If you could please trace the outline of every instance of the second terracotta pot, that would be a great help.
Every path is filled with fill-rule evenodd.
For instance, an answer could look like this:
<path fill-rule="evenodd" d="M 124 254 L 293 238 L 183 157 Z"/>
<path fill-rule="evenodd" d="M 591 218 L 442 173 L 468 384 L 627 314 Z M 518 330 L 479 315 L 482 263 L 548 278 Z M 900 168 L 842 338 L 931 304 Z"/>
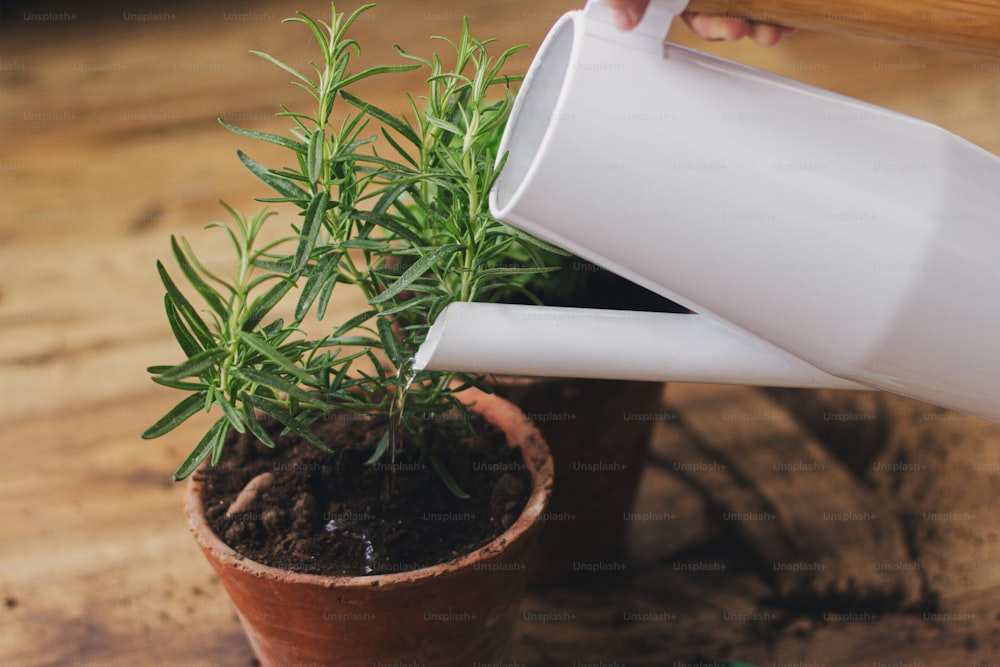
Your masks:
<path fill-rule="evenodd" d="M 495 391 L 515 404 L 538 426 L 552 453 L 555 466 L 555 487 L 528 582 L 533 586 L 555 584 L 600 572 L 615 571 L 625 558 L 628 517 L 636 498 L 643 464 L 647 455 L 655 423 L 671 416 L 661 408 L 666 385 L 660 383 L 602 380 L 498 377 L 491 386 Z"/>

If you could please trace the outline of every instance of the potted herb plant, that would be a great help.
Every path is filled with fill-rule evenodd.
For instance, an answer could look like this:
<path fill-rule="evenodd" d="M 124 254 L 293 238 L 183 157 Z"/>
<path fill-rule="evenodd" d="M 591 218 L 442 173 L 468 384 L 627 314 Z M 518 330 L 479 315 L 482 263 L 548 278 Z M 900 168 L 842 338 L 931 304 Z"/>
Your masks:
<path fill-rule="evenodd" d="M 484 300 L 504 290 L 507 279 L 546 269 L 540 264 L 511 271 L 495 262 L 517 245 L 536 258 L 533 240 L 488 218 L 485 198 L 498 172 L 492 140 L 512 101 L 502 69 L 513 49 L 493 57 L 486 42 L 472 38 L 466 21 L 452 48 L 456 66 L 448 70 L 438 55 L 425 60 L 399 50 L 405 64 L 350 71 L 358 46 L 346 33 L 368 5 L 347 16 L 333 6 L 329 24 L 301 14 L 289 20 L 310 30 L 322 55 L 308 75 L 266 54 L 258 54 L 288 72 L 315 101 L 314 113 L 281 110 L 293 127 L 289 137 L 230 127 L 234 132 L 288 149 L 293 165 L 272 170 L 240 151 L 240 161 L 275 193 L 263 200 L 299 213 L 290 236 L 264 242 L 271 213 L 263 211 L 249 218 L 227 206 L 232 221 L 210 225 L 228 236 L 236 252 L 233 271 L 209 270 L 185 239 L 172 239 L 172 250 L 186 289 L 159 263 L 167 319 L 186 360 L 149 369 L 155 382 L 187 393 L 185 398 L 142 435 L 158 438 L 200 411 L 218 416 L 173 476 L 189 480 L 184 508 L 196 539 L 232 598 L 261 664 L 366 665 L 397 662 L 451 665 L 507 659 L 528 557 L 552 486 L 552 461 L 538 432 L 513 405 L 479 390 L 477 378 L 452 374 L 412 374 L 408 361 L 438 313 L 453 300 Z M 409 101 L 409 116 L 376 108 L 350 91 L 360 81 L 412 68 L 427 68 L 428 95 Z M 368 305 L 331 325 L 326 320 L 335 293 L 360 289 Z M 376 151 L 373 134 L 381 134 L 392 151 Z M 498 102 L 488 101 L 494 89 L 503 90 Z"/>

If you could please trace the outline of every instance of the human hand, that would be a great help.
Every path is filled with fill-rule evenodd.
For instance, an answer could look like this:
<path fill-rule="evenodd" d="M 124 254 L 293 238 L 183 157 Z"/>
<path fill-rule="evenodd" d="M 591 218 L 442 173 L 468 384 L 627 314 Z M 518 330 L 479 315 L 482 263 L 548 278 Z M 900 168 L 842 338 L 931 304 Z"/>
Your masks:
<path fill-rule="evenodd" d="M 784 35 L 790 33 L 794 29 L 767 23 L 748 21 L 731 16 L 684 12 L 681 17 L 694 33 L 704 39 L 712 41 L 733 40 L 748 37 L 757 44 L 766 47 L 776 45 Z M 603 0 L 612 10 L 616 26 L 624 30 L 630 30 L 638 24 L 646 10 L 650 0 Z"/>

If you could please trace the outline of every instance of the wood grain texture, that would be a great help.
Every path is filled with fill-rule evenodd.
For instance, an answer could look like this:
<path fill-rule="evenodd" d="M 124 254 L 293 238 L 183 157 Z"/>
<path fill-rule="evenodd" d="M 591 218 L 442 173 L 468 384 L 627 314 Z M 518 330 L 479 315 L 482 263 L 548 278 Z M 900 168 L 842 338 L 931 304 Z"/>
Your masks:
<path fill-rule="evenodd" d="M 688 11 L 724 15 L 797 28 L 896 41 L 922 47 L 953 50 L 992 56 L 1000 55 L 1000 2 L 994 0 L 850 0 L 833 3 L 813 2 L 806 0 L 691 0 Z"/>
<path fill-rule="evenodd" d="M 144 368 L 178 359 L 163 313 L 154 260 L 168 259 L 170 234 L 186 234 L 213 268 L 229 261 L 225 239 L 201 229 L 222 214 L 219 197 L 246 211 L 263 192 L 233 154 L 242 147 L 261 161 L 282 163 L 281 156 L 219 128 L 218 116 L 257 130 L 286 131 L 288 124 L 273 115 L 279 102 L 302 106 L 305 95 L 289 85 L 289 76 L 246 54 L 253 47 L 284 56 L 302 66 L 312 56 L 297 27 L 278 23 L 294 8 L 285 3 L 49 4 L 53 15 L 4 8 L 0 24 L 0 666 L 129 665 L 251 666 L 251 654 L 227 597 L 187 531 L 180 511 L 183 489 L 168 482 L 205 422 L 186 425 L 157 442 L 142 442 L 138 434 L 179 399 L 148 381 Z M 876 404 L 882 420 L 917 430 L 885 430 L 882 459 L 868 459 L 865 474 L 830 444 L 825 411 L 868 409 L 863 404 L 838 405 L 829 397 L 777 399 L 751 389 L 671 386 L 665 409 L 677 419 L 656 425 L 653 459 L 645 469 L 626 569 L 584 587 L 536 592 L 524 602 L 515 659 L 526 666 L 571 665 L 602 660 L 632 666 L 736 657 L 764 664 L 794 661 L 854 667 L 879 661 L 921 663 L 929 667 L 987 662 L 1000 651 L 995 610 L 1000 599 L 995 428 L 961 421 L 922 421 L 922 406 Z M 769 51 L 744 43 L 708 45 L 678 23 L 671 37 L 679 42 L 939 123 L 993 152 L 1000 152 L 1000 60 L 859 38 L 800 32 Z M 869 585 L 881 585 L 875 571 L 858 561 L 873 544 L 887 553 L 898 548 L 898 529 L 910 550 L 914 536 L 925 551 L 919 584 L 957 616 L 925 619 L 918 608 L 862 601 L 874 622 L 833 622 L 822 616 L 846 608 L 823 594 L 828 580 L 767 572 L 768 558 L 827 560 L 833 586 L 849 587 L 852 574 Z M 807 521 L 817 490 L 855 494 L 830 501 L 863 508 L 874 499 L 919 522 L 890 524 L 883 534 L 843 525 L 843 533 L 717 521 L 720 510 L 744 501 L 784 508 L 790 527 Z M 455 3 L 383 1 L 373 18 L 358 24 L 366 63 L 392 61 L 392 42 L 429 53 L 431 34 L 457 34 Z M 579 6 L 578 0 L 474 0 L 462 6 L 478 35 L 498 36 L 502 45 L 528 42 L 513 67 L 524 69 L 551 23 L 564 11 Z M 872 463 L 933 453 L 934 473 L 923 478 L 874 473 Z M 821 459 L 831 472 L 808 485 L 809 477 L 765 476 L 771 462 Z M 420 80 L 406 76 L 367 91 L 378 104 L 402 109 L 401 92 L 418 91 Z M 676 461 L 709 461 L 724 454 L 733 466 L 705 475 L 673 468 Z M 884 577 L 885 589 L 911 596 L 913 572 Z M 975 513 L 975 519 L 953 522 L 920 521 L 924 511 Z M 342 293 L 332 314 L 352 312 L 360 304 L 357 295 Z M 772 413 L 773 420 L 727 420 L 729 411 Z M 774 613 L 774 622 L 732 620 L 732 613 Z M 726 570 L 694 572 L 678 563 L 724 563 Z M 790 605 L 797 587 L 810 593 L 812 607 Z M 864 451 L 873 436 L 865 429 L 848 432 Z M 532 612 L 567 612 L 574 620 L 548 621 Z M 960 494 L 943 474 L 966 476 Z M 327 10 L 324 2 L 301 3 L 318 16 Z M 275 218 L 276 235 L 295 217 Z"/>

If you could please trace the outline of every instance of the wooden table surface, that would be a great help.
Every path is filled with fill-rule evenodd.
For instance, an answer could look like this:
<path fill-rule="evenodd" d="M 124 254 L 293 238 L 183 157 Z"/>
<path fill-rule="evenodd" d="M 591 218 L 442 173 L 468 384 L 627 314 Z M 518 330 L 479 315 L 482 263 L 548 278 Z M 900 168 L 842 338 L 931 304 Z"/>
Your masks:
<path fill-rule="evenodd" d="M 0 548 L 0 665 L 249 665 L 252 657 L 230 604 L 186 529 L 180 510 L 182 489 L 168 479 L 203 423 L 191 424 L 158 441 L 144 442 L 137 435 L 178 399 L 149 382 L 143 368 L 179 358 L 164 318 L 154 261 L 169 256 L 168 235 L 185 233 L 212 263 L 227 258 L 221 239 L 200 229 L 222 215 L 218 198 L 250 211 L 262 190 L 234 157 L 243 146 L 265 163 L 273 154 L 220 128 L 218 116 L 254 129 L 283 131 L 287 123 L 273 117 L 278 103 L 302 104 L 304 95 L 287 84 L 290 77 L 246 52 L 258 48 L 300 64 L 313 56 L 303 28 L 278 24 L 296 8 L 323 16 L 325 2 L 282 3 L 263 0 L 253 3 L 104 4 L 100 9 L 57 3 L 42 11 L 6 4 L 0 26 L 0 343 L 0 500 L 3 511 Z M 671 568 L 671 555 L 705 537 L 699 497 L 670 473 L 677 448 L 694 440 L 721 449 L 733 440 L 773 439 L 775 423 L 807 444 L 812 436 L 792 423 L 788 405 L 753 389 L 672 386 L 666 401 L 682 426 L 660 424 L 639 507 L 671 509 L 682 518 L 668 526 L 636 525 L 628 574 L 576 590 L 556 590 L 529 596 L 526 610 L 573 610 L 579 619 L 569 624 L 522 622 L 516 660 L 529 665 L 621 664 L 653 665 L 736 656 L 766 664 L 877 665 L 879 660 L 928 665 L 968 664 L 995 656 L 996 627 L 983 611 L 975 628 L 942 624 L 931 639 L 907 641 L 928 624 L 913 614 L 897 614 L 848 634 L 836 625 L 802 625 L 792 612 L 774 634 L 745 623 L 720 623 L 720 609 L 756 609 L 769 584 L 742 571 L 700 578 Z M 994 152 L 1000 152 L 1000 60 L 800 32 L 775 49 L 698 42 L 680 25 L 677 40 L 937 122 Z M 532 45 L 513 65 L 523 70 L 551 22 L 579 0 L 482 0 L 464 3 L 392 0 L 383 4 L 357 27 L 367 61 L 390 59 L 392 42 L 427 54 L 430 34 L 456 34 L 461 12 L 469 14 L 475 33 Z M 681 610 L 680 622 L 622 623 L 623 609 Z M 370 96 L 388 108 L 399 107 L 401 87 L 418 91 L 419 79 L 400 77 L 398 87 L 372 88 Z M 747 415 L 757 408 L 776 418 L 723 421 L 719 406 Z M 968 591 L 989 608 L 991 588 Z"/>

